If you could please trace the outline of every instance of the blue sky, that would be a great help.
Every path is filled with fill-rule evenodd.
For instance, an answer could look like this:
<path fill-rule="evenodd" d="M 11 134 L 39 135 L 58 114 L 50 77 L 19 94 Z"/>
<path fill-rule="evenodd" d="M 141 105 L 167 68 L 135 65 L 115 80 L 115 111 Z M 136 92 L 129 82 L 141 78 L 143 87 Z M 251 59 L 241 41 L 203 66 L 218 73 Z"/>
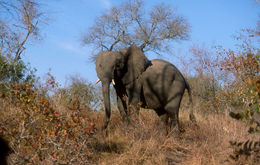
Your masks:
<path fill-rule="evenodd" d="M 41 29 L 42 40 L 32 42 L 27 46 L 26 53 L 23 59 L 31 64 L 31 66 L 37 69 L 37 75 L 43 77 L 51 68 L 51 73 L 61 85 L 66 85 L 66 78 L 70 75 L 79 75 L 91 82 L 95 82 L 97 79 L 94 63 L 89 60 L 92 51 L 90 47 L 81 45 L 80 37 L 89 27 L 93 25 L 95 18 L 99 16 L 104 12 L 108 11 L 111 6 L 117 5 L 123 0 L 68 0 L 41 0 L 44 7 L 48 12 L 50 18 L 50 22 Z M 221 45 L 226 48 L 234 48 L 234 42 L 232 36 L 238 33 L 242 28 L 255 28 L 257 21 L 260 17 L 260 0 L 144 0 L 145 5 L 148 10 L 155 4 L 164 3 L 178 9 L 177 13 L 181 15 L 187 19 L 191 26 L 191 38 L 187 41 L 182 41 L 178 43 L 173 43 L 172 48 L 177 51 L 174 54 L 181 56 L 187 55 L 188 49 L 194 44 L 204 44 L 209 46 L 214 45 Z M 170 61 L 178 66 L 178 61 L 172 55 L 165 57 L 160 57 Z M 147 53 L 148 58 L 158 58 Z"/>

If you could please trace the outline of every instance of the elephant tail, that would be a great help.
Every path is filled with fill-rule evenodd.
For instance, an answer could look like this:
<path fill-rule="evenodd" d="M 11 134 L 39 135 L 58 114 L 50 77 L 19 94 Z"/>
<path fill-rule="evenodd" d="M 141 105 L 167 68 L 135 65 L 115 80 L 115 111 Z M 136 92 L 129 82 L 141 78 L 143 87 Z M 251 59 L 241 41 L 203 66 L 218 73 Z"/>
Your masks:
<path fill-rule="evenodd" d="M 189 98 L 190 109 L 190 113 L 189 117 L 192 122 L 196 122 L 195 115 L 194 117 L 193 110 L 193 104 L 191 90 L 190 86 L 186 80 L 184 79 L 185 80 L 186 88 L 188 92 Z"/>

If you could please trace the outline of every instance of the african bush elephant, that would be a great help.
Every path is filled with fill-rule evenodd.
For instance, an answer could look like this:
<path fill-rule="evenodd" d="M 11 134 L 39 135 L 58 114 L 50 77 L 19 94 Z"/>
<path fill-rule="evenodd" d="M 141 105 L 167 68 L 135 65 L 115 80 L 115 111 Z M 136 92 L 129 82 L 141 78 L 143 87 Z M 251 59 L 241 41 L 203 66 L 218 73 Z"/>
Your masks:
<path fill-rule="evenodd" d="M 139 56 L 133 52 L 131 48 L 127 48 L 119 51 L 120 52 L 108 51 L 104 51 L 99 53 L 96 59 L 96 69 L 97 75 L 99 79 L 102 83 L 102 91 L 104 99 L 105 110 L 106 116 L 106 121 L 103 127 L 106 129 L 108 125 L 110 117 L 111 110 L 110 103 L 110 84 L 112 81 L 116 92 L 118 108 L 123 118 L 128 118 L 128 112 L 126 102 L 126 98 L 127 94 L 126 89 L 126 85 L 134 81 L 144 72 L 147 67 L 145 64 L 148 64 L 149 60 L 144 56 Z"/>
<path fill-rule="evenodd" d="M 122 115 L 127 117 L 129 112 L 126 107 L 131 107 L 133 109 L 138 109 L 142 107 L 154 109 L 161 119 L 165 126 L 169 124 L 169 118 L 171 127 L 179 126 L 178 117 L 179 106 L 186 88 L 188 91 L 191 104 L 192 102 L 190 88 L 187 82 L 177 68 L 169 62 L 163 60 L 157 59 L 149 61 L 139 47 L 133 45 L 131 47 L 115 52 L 109 51 L 100 53 L 96 60 L 96 70 L 98 77 L 102 83 L 102 89 L 104 100 L 106 116 L 106 120 L 104 128 L 107 128 L 109 122 L 110 114 L 109 85 L 112 81 L 116 91 L 119 110 Z M 195 121 L 192 108 L 191 107 L 190 116 L 191 121 Z M 125 95 L 128 99 L 128 106 L 127 105 Z"/>

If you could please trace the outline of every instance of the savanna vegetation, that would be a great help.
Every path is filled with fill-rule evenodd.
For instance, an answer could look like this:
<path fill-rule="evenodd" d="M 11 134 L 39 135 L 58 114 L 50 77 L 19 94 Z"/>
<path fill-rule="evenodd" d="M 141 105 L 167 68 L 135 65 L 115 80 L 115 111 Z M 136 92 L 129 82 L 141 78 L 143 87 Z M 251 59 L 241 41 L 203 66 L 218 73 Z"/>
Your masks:
<path fill-rule="evenodd" d="M 8 164 L 186 164 L 196 165 L 207 164 L 260 164 L 260 104 L 259 49 L 258 45 L 260 34 L 260 23 L 253 29 L 242 30 L 238 38 L 234 38 L 234 42 L 239 43 L 236 49 L 225 49 L 218 46 L 210 49 L 205 46 L 195 45 L 191 47 L 189 59 L 185 59 L 186 65 L 183 65 L 183 72 L 191 86 L 197 125 L 188 120 L 188 98 L 185 94 L 180 111 L 180 118 L 181 126 L 185 131 L 177 137 L 163 135 L 158 130 L 159 117 L 152 110 L 142 109 L 139 116 L 134 114 L 130 116 L 131 123 L 127 125 L 121 118 L 114 102 L 108 137 L 103 130 L 104 117 L 102 97 L 100 87 L 91 83 L 77 75 L 68 76 L 68 85 L 62 88 L 51 73 L 46 73 L 46 77 L 42 79 L 35 76 L 35 70 L 21 60 L 27 43 L 39 37 L 39 30 L 47 18 L 46 14 L 40 10 L 38 1 L 30 0 L 0 0 L 0 30 L 0 137 L 8 142 L 10 149 L 8 159 Z M 102 37 L 106 40 L 97 40 L 92 34 L 96 35 L 94 25 L 83 41 L 87 44 L 96 44 L 96 49 L 118 49 L 133 43 L 144 46 L 145 53 L 151 51 L 160 51 L 161 45 L 168 46 L 164 45 L 167 40 L 187 39 L 189 28 L 188 23 L 181 17 L 172 17 L 171 9 L 164 6 L 156 6 L 150 14 L 149 21 L 138 12 L 143 8 L 140 0 L 136 5 L 122 5 L 117 8 L 112 8 L 110 13 L 99 18 L 96 24 L 105 23 L 107 27 L 117 25 L 117 31 L 108 31 L 112 36 Z M 176 24 L 185 31 L 173 31 L 170 27 L 167 32 L 161 24 L 165 23 L 173 28 Z M 125 11 L 128 15 L 132 22 L 123 19 L 121 11 Z M 121 18 L 113 22 L 102 20 L 107 19 Z M 108 35 L 105 31 L 99 31 L 101 35 Z M 4 149 L 4 145 L 0 144 L 0 150 Z M 137 31 L 144 35 L 133 34 Z M 131 28 L 127 31 L 130 25 L 138 29 Z M 159 18 L 170 18 L 165 20 Z M 125 7 L 125 10 L 118 10 Z M 15 20 L 11 23 L 7 21 Z M 0 157 L 5 154 L 0 153 Z"/>

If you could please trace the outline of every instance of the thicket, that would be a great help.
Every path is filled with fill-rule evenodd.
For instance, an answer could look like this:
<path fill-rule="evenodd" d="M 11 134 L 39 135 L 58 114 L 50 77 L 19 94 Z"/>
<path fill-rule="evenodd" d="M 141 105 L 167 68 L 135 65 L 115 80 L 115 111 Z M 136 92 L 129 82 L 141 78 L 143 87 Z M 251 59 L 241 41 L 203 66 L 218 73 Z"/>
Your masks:
<path fill-rule="evenodd" d="M 220 47 L 215 48 L 215 52 L 206 48 L 196 45 L 191 48 L 192 58 L 192 66 L 196 69 L 192 76 L 187 75 L 193 89 L 193 93 L 198 110 L 204 114 L 212 114 L 212 112 L 216 112 L 220 114 L 229 114 L 231 117 L 244 122 L 248 125 L 248 130 L 242 130 L 247 131 L 251 134 L 260 135 L 260 112 L 259 108 L 260 104 L 260 67 L 259 69 L 260 60 L 259 55 L 260 51 L 257 45 L 260 36 L 259 29 L 253 30 L 243 30 L 239 37 L 234 39 L 239 43 L 236 50 L 227 49 L 227 50 Z M 234 152 L 230 156 L 231 160 L 239 161 L 243 157 L 247 158 L 253 155 L 257 164 L 260 160 L 259 151 L 260 153 L 260 141 L 259 137 L 254 139 L 248 139 L 241 141 L 238 139 L 234 139 L 230 140 L 230 145 L 234 148 Z"/>
<path fill-rule="evenodd" d="M 260 49 L 250 44 L 250 41 L 257 39 L 259 40 L 260 34 L 260 28 L 254 31 L 250 30 L 245 30 L 247 37 L 243 42 L 240 47 L 240 51 L 235 52 L 230 50 L 226 51 L 222 51 L 221 55 L 225 57 L 220 61 L 220 68 L 226 72 L 232 77 L 231 81 L 227 83 L 223 96 L 235 109 L 229 113 L 232 118 L 239 120 L 243 120 L 247 122 L 249 127 L 248 132 L 260 135 L 260 108 L 259 110 L 260 102 L 260 66 L 259 68 L 260 60 Z M 230 145 L 234 147 L 234 151 L 230 158 L 237 161 L 243 156 L 247 158 L 253 155 L 255 164 L 260 162 L 260 138 L 256 139 L 248 139 L 245 141 L 230 141 Z"/>
<path fill-rule="evenodd" d="M 78 162 L 86 162 L 91 155 L 86 145 L 88 140 L 96 130 L 95 124 L 96 120 L 91 114 L 90 110 L 86 108 L 85 103 L 83 105 L 80 99 L 82 99 L 75 93 L 70 96 L 69 102 L 62 108 L 54 108 L 59 104 L 55 104 L 53 100 L 58 101 L 59 98 L 55 98 L 47 94 L 45 88 L 40 88 L 44 85 L 36 85 L 29 82 L 21 82 L 17 83 L 11 83 L 8 90 L 5 95 L 1 95 L 0 101 L 1 107 L 0 116 L 0 132 L 1 136 L 8 140 L 13 152 L 10 157 L 10 164 L 23 164 L 30 163 L 37 164 L 41 162 L 46 164 L 53 163 L 64 164 Z M 58 87 L 53 76 L 49 75 L 46 85 L 53 90 Z"/>

